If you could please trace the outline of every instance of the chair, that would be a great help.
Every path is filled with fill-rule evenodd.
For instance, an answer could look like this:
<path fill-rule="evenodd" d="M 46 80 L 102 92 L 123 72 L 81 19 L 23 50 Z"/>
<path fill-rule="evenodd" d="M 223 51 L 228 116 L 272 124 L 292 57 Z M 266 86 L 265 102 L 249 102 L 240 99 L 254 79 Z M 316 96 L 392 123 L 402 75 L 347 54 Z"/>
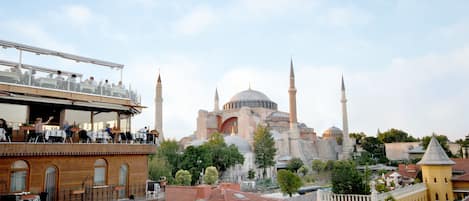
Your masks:
<path fill-rule="evenodd" d="M 46 139 L 45 138 L 45 133 L 43 132 L 41 133 L 36 133 L 36 137 L 34 142 L 37 143 L 41 138 L 44 144 Z"/>
<path fill-rule="evenodd" d="M 127 132 L 125 133 L 126 137 L 126 141 L 128 142 L 133 140 L 133 138 L 130 132 Z"/>
<path fill-rule="evenodd" d="M 80 142 L 85 142 L 87 143 L 91 142 L 91 138 L 87 135 L 87 131 L 85 130 L 81 130 L 78 132 L 79 136 Z"/>
<path fill-rule="evenodd" d="M 149 199 L 157 199 L 158 197 L 158 193 L 160 189 L 160 186 L 158 182 L 149 180 L 147 181 L 146 190 L 146 198 Z"/>

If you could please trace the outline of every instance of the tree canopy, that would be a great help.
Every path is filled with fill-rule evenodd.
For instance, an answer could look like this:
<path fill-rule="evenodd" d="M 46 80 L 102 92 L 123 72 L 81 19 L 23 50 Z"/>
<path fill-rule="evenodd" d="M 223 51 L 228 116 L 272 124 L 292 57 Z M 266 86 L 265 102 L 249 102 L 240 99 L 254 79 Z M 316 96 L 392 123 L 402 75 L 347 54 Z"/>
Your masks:
<path fill-rule="evenodd" d="M 288 194 L 291 198 L 292 196 L 292 194 L 298 191 L 298 189 L 302 186 L 302 182 L 299 176 L 295 174 L 290 171 L 286 170 L 279 170 L 277 176 L 277 181 L 279 185 L 281 190 L 284 194 Z"/>
<path fill-rule="evenodd" d="M 270 133 L 269 129 L 267 127 L 260 125 L 258 125 L 254 135 L 254 146 L 255 162 L 258 168 L 263 168 L 263 177 L 265 178 L 267 174 L 267 173 L 266 169 L 274 165 L 275 165 L 275 163 L 274 158 L 276 153 L 275 142 L 273 137 Z"/>
<path fill-rule="evenodd" d="M 334 164 L 334 168 L 332 172 L 332 192 L 339 194 L 369 194 L 368 179 L 360 172 L 356 168 L 356 164 L 352 161 L 336 161 Z"/>
<path fill-rule="evenodd" d="M 323 170 L 325 169 L 327 164 L 325 163 L 321 160 L 316 159 L 312 161 L 312 169 L 316 171 L 318 173 Z"/>
<path fill-rule="evenodd" d="M 205 168 L 204 182 L 210 185 L 215 184 L 218 180 L 218 172 L 216 168 L 212 166 Z"/>
<path fill-rule="evenodd" d="M 298 169 L 304 165 L 303 161 L 299 158 L 293 158 L 288 162 L 287 167 L 287 169 L 295 173 L 299 170 Z"/>
<path fill-rule="evenodd" d="M 413 137 L 406 132 L 398 129 L 392 128 L 382 133 L 378 133 L 378 136 L 377 136 L 380 141 L 384 143 L 401 142 L 415 142 L 418 140 Z"/>
<path fill-rule="evenodd" d="M 188 186 L 191 185 L 191 179 L 192 177 L 189 171 L 185 170 L 179 170 L 176 172 L 175 179 L 176 183 L 180 185 Z"/>

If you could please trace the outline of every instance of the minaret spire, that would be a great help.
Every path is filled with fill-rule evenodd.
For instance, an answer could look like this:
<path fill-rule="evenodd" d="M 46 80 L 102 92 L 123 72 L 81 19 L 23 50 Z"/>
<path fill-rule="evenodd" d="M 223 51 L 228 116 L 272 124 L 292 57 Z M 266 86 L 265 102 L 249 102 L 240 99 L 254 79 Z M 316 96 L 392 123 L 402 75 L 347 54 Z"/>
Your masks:
<path fill-rule="evenodd" d="M 219 97 L 218 92 L 216 87 L 214 101 L 214 111 L 217 112 L 219 111 Z"/>
<path fill-rule="evenodd" d="M 342 114 L 343 144 L 343 159 L 348 159 L 353 151 L 354 142 L 350 139 L 348 125 L 348 118 L 347 107 L 346 102 L 347 102 L 345 90 L 345 85 L 343 76 L 342 75 L 341 82 L 341 96 Z"/>
<path fill-rule="evenodd" d="M 163 135 L 162 118 L 162 112 L 163 114 L 162 104 L 163 100 L 162 95 L 162 83 L 160 73 L 158 73 L 158 75 L 156 87 L 155 108 L 155 120 L 154 129 L 158 131 L 160 140 L 162 140 L 164 139 Z"/>
<path fill-rule="evenodd" d="M 296 100 L 296 93 L 297 91 L 295 87 L 295 79 L 293 65 L 293 61 L 291 58 L 290 73 L 290 84 L 288 92 L 289 92 L 289 106 L 290 114 L 289 118 L 290 122 L 290 129 L 296 128 L 297 124 L 297 119 Z"/>

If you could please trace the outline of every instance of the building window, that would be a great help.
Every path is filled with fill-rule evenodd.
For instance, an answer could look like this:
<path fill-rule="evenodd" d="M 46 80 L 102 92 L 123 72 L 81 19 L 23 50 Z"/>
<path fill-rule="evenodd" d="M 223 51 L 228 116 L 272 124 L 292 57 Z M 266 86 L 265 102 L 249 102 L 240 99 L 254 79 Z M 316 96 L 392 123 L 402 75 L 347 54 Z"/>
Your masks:
<path fill-rule="evenodd" d="M 439 196 L 438 193 L 435 193 L 435 200 L 439 201 L 437 200 L 439 200 Z"/>
<path fill-rule="evenodd" d="M 446 201 L 450 200 L 448 198 L 448 194 L 446 193 L 445 195 Z"/>
<path fill-rule="evenodd" d="M 105 160 L 103 159 L 99 159 L 95 161 L 94 166 L 94 185 L 106 185 L 106 176 L 107 164 Z"/>
<path fill-rule="evenodd" d="M 119 198 L 122 198 L 127 197 L 126 192 L 127 186 L 128 170 L 128 166 L 126 164 L 122 164 L 124 165 L 121 165 L 119 175 L 119 186 L 123 187 L 119 190 Z"/>
<path fill-rule="evenodd" d="M 29 171 L 29 167 L 27 163 L 23 160 L 19 160 L 14 162 L 11 167 L 10 178 L 10 191 L 13 192 L 22 192 L 27 191 L 27 187 Z"/>
<path fill-rule="evenodd" d="M 448 183 L 448 181 L 446 177 L 445 178 L 445 183 Z"/>
<path fill-rule="evenodd" d="M 435 178 L 434 177 L 434 182 L 437 183 L 437 179 Z"/>

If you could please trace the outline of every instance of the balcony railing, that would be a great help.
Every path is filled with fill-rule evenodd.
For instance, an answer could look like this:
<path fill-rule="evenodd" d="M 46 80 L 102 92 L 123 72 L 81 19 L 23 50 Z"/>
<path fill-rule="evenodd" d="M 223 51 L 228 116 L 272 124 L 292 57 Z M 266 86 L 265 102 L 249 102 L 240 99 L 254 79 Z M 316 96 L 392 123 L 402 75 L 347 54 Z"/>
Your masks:
<path fill-rule="evenodd" d="M 24 64 L 20 65 L 17 63 L 1 60 L 0 61 L 0 82 L 7 83 L 11 83 L 19 85 L 30 86 L 62 91 L 82 93 L 109 97 L 129 99 L 137 104 L 141 104 L 141 97 L 136 91 L 131 89 L 129 84 L 128 88 L 120 81 L 112 83 L 112 82 L 106 79 L 98 81 L 94 77 L 90 77 L 84 80 L 83 75 L 79 73 L 69 72 Z"/>

